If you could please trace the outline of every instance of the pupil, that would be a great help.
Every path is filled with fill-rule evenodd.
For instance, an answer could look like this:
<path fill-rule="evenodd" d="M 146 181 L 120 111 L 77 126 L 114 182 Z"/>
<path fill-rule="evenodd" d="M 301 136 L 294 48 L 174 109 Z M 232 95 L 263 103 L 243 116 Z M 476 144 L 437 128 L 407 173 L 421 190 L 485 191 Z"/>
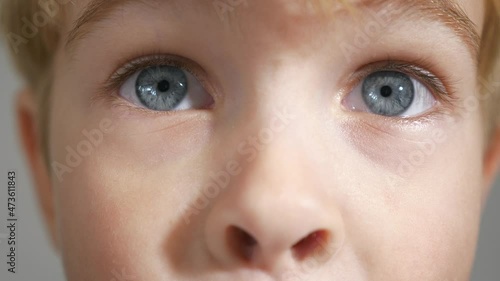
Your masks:
<path fill-rule="evenodd" d="M 384 86 L 380 89 L 380 93 L 382 97 L 386 97 L 386 98 L 392 95 L 392 88 L 388 86 Z"/>
<path fill-rule="evenodd" d="M 168 81 L 164 80 L 163 80 L 158 83 L 158 87 L 157 87 L 160 92 L 165 92 L 169 90 L 170 86 Z"/>

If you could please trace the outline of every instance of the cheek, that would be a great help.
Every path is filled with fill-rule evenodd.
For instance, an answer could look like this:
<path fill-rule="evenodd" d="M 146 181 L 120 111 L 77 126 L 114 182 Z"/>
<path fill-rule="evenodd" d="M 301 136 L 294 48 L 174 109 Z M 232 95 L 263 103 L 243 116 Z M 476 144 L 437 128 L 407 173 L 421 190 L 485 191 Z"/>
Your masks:
<path fill-rule="evenodd" d="M 206 118 L 187 118 L 176 120 L 174 118 L 153 120 L 139 124 L 131 118 L 116 118 L 112 115 L 74 119 L 71 126 L 56 126 L 53 135 L 57 137 L 52 144 L 52 156 L 54 161 L 67 166 L 71 169 L 62 173 L 59 181 L 56 172 L 54 177 L 58 215 L 58 221 L 65 263 L 68 274 L 78 280 L 112 280 L 113 269 L 119 272 L 124 268 L 131 274 L 150 280 L 159 280 L 160 276 L 152 276 L 153 272 L 162 272 L 166 263 L 161 249 L 165 249 L 169 235 L 182 217 L 182 213 L 194 196 L 194 190 L 201 180 L 197 175 L 202 174 L 208 160 L 207 147 L 210 131 L 210 121 Z M 110 120 L 112 129 L 102 133 L 102 139 L 94 144 L 82 131 L 86 130 L 98 136 L 101 120 Z M 84 141 L 93 144 L 91 153 L 81 154 L 79 148 Z M 69 157 L 68 147 L 76 152 L 81 161 L 74 166 Z"/>
<path fill-rule="evenodd" d="M 380 130 L 379 127 L 362 123 L 350 124 L 339 131 L 348 144 L 347 148 L 353 159 L 349 165 L 355 170 L 356 178 L 346 180 L 348 186 L 359 186 L 359 190 L 341 193 L 338 200 L 342 203 L 344 210 L 344 218 L 349 224 L 353 247 L 366 265 L 374 269 L 373 274 L 379 278 L 390 276 L 396 280 L 447 280 L 466 277 L 471 266 L 480 215 L 481 203 L 482 163 L 480 117 L 473 116 L 457 122 L 452 126 L 434 124 L 431 129 L 421 128 L 413 133 L 397 134 L 390 130 Z"/>

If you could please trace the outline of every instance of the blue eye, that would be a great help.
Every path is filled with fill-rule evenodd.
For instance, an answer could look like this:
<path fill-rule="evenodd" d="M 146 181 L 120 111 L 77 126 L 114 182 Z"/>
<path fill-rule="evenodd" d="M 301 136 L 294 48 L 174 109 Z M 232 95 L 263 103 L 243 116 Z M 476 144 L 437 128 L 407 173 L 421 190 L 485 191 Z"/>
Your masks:
<path fill-rule="evenodd" d="M 153 67 L 143 70 L 136 79 L 135 88 L 136 94 L 142 104 L 150 109 L 164 111 L 174 109 L 185 97 L 188 91 L 188 84 L 186 75 L 181 69 L 170 66 L 161 66 L 157 67 Z"/>
<path fill-rule="evenodd" d="M 362 87 L 362 97 L 368 107 L 373 113 L 386 116 L 396 116 L 406 111 L 411 104 L 414 98 L 414 87 L 410 78 L 405 74 L 397 72 L 381 71 L 369 75 L 364 81 Z"/>
<path fill-rule="evenodd" d="M 361 84 L 357 86 L 353 92 L 348 96 L 344 102 L 348 108 L 357 111 L 363 111 L 385 116 L 391 116 L 409 117 L 421 114 L 433 107 L 436 101 L 431 92 L 420 82 L 403 73 L 394 71 L 379 71 L 371 74 L 365 78 Z"/>
<path fill-rule="evenodd" d="M 179 67 L 171 66 L 153 66 L 137 72 L 128 79 L 123 85 L 120 90 L 120 95 L 136 105 L 157 111 L 166 111 L 207 108 L 213 103 L 213 99 L 203 88 L 199 81 L 189 73 Z"/>

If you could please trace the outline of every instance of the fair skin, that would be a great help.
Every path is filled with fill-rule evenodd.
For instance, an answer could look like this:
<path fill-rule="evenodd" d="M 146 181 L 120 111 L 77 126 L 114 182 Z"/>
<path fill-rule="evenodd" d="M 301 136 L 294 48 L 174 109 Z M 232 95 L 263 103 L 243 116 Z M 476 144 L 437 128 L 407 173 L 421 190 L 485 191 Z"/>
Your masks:
<path fill-rule="evenodd" d="M 464 37 L 434 16 L 414 16 L 429 11 L 405 0 L 389 19 L 374 20 L 374 16 L 389 4 L 364 6 L 353 3 L 357 17 L 338 5 L 324 14 L 296 1 L 248 1 L 247 5 L 233 1 L 232 11 L 223 14 L 223 21 L 210 1 L 118 1 L 98 23 L 87 23 L 79 32 L 70 32 L 90 1 L 82 0 L 68 6 L 60 45 L 56 54 L 49 115 L 49 161 L 44 161 L 36 106 L 28 89 L 19 96 L 18 113 L 22 135 L 44 214 L 56 248 L 62 255 L 68 280 L 118 280 L 117 273 L 127 275 L 123 280 L 468 280 L 474 254 L 480 216 L 499 158 L 500 140 L 485 141 L 481 110 L 462 106 L 464 101 L 478 91 L 474 50 Z M 108 82 L 128 63 L 153 56 L 169 58 L 153 65 L 177 65 L 191 73 L 190 88 L 195 106 L 171 112 L 149 109 L 135 97 L 138 70 L 116 83 Z M 424 82 L 417 73 L 406 73 L 424 85 L 415 97 L 427 95 L 426 106 L 412 108 L 412 112 L 387 117 L 373 112 L 355 97 L 368 74 L 395 68 L 408 70 L 413 66 L 433 74 L 438 85 Z M 101 130 L 103 138 L 72 168 L 67 162 L 67 146 L 75 150 L 87 139 L 82 131 Z M 456 1 L 481 35 L 484 5 L 476 0 Z M 357 30 L 364 30 L 368 21 L 386 25 L 368 35 L 368 43 L 348 54 L 342 46 L 355 46 Z M 72 169 L 62 171 L 56 162 Z M 438 94 L 440 82 L 446 91 Z"/>

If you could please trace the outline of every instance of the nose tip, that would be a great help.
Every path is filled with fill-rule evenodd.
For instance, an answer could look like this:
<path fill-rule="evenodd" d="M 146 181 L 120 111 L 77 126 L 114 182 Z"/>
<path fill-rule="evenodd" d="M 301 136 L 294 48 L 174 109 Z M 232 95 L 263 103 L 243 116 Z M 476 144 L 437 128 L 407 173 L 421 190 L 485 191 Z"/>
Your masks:
<path fill-rule="evenodd" d="M 279 267 L 289 267 L 313 259 L 318 266 L 326 262 L 337 253 L 343 241 L 342 222 L 337 212 L 331 212 L 319 204 L 302 204 L 289 198 L 283 200 L 261 199 L 259 203 L 247 204 L 238 201 L 218 202 L 209 215 L 206 227 L 206 237 L 209 251 L 216 260 L 225 266 L 249 266 L 256 267 L 266 270 L 273 270 Z"/>

